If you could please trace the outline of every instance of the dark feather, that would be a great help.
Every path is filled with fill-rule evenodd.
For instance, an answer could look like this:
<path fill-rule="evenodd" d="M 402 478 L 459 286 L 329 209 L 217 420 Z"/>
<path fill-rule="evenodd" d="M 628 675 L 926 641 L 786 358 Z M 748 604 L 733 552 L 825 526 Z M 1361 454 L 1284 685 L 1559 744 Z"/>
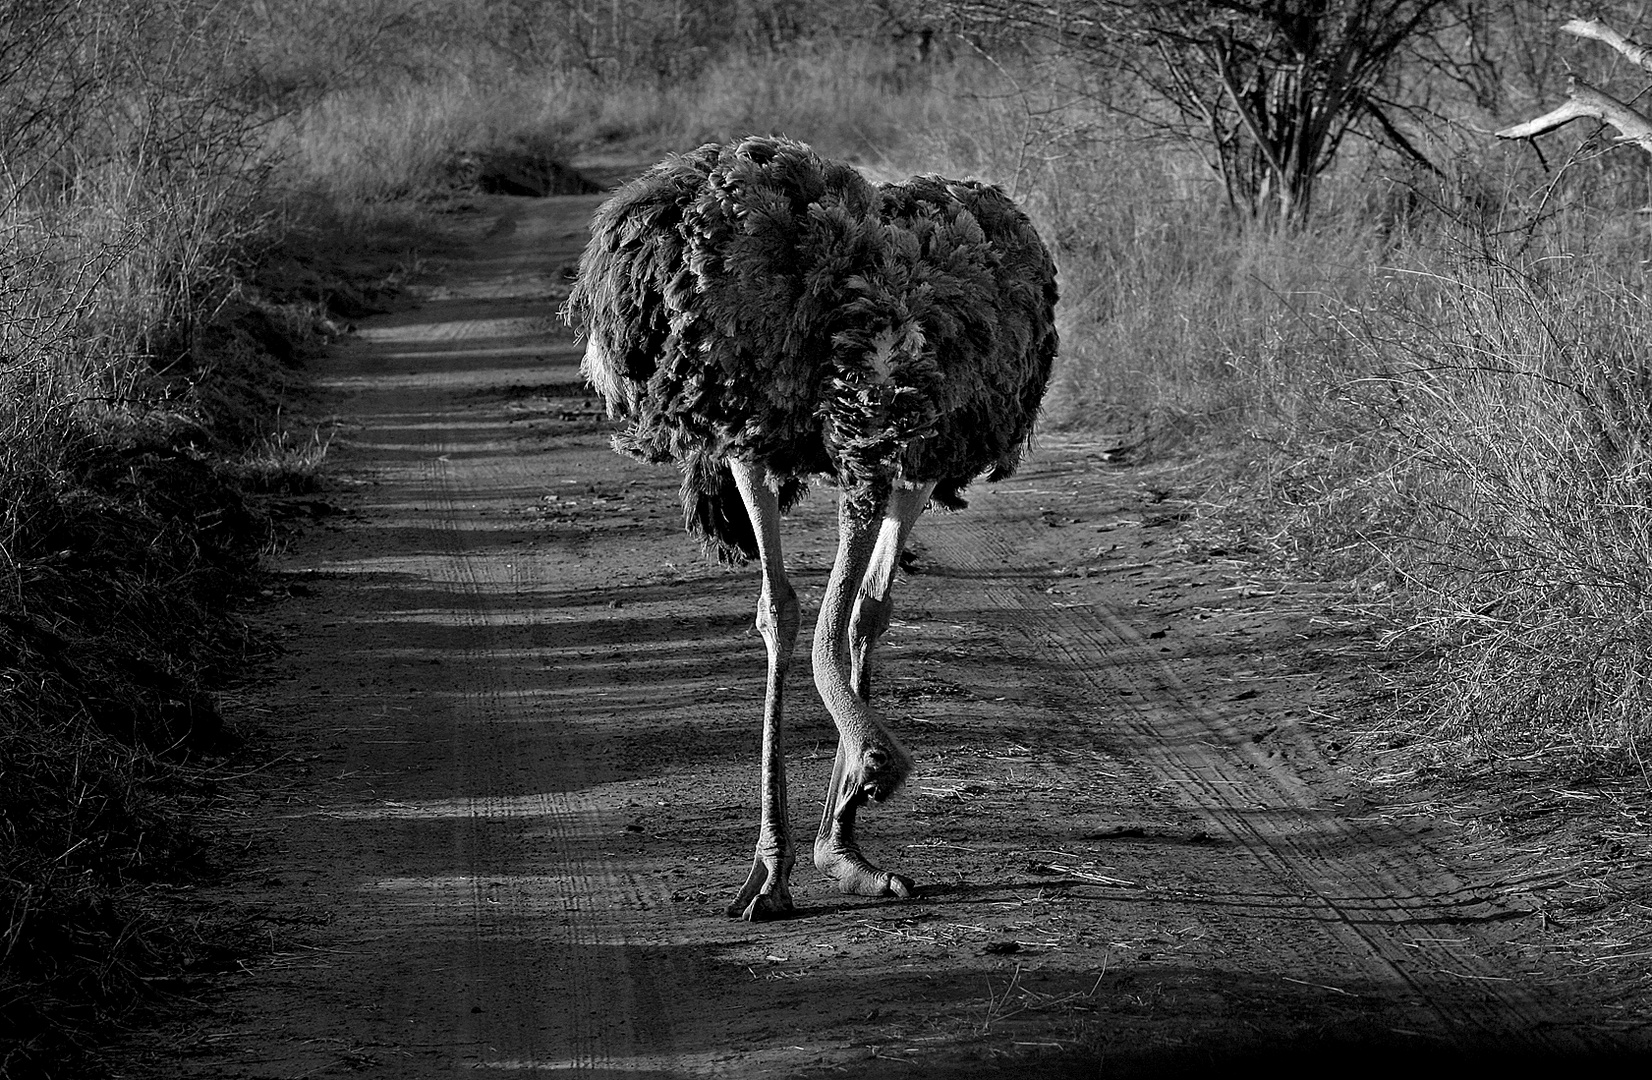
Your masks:
<path fill-rule="evenodd" d="M 588 338 L 583 371 L 624 426 L 615 447 L 647 461 L 680 464 L 685 523 L 719 559 L 742 560 L 755 554 L 755 536 L 725 462 L 734 458 L 760 462 L 778 479 L 786 506 L 800 498 L 811 475 L 826 474 L 866 513 L 878 513 L 894 482 L 936 481 L 935 502 L 961 508 L 963 487 L 982 474 L 997 480 L 1012 473 L 1026 447 L 1056 352 L 1054 265 L 1028 219 L 999 188 L 929 176 L 875 188 L 848 165 L 826 161 L 801 143 L 755 136 L 728 146 L 709 145 L 663 162 L 620 191 L 598 213 L 565 314 Z"/>

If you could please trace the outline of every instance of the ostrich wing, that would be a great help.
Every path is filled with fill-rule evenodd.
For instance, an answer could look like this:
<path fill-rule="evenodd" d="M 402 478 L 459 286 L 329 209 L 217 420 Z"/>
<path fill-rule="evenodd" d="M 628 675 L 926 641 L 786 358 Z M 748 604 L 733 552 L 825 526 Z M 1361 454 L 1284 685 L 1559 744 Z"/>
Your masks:
<path fill-rule="evenodd" d="M 907 288 L 911 310 L 922 326 L 939 366 L 936 384 L 925 393 L 937 411 L 930 434 L 915 448 L 908 475 L 941 481 L 934 496 L 943 506 L 961 507 L 960 489 L 984 471 L 992 481 L 1011 475 L 1019 461 L 1047 387 L 1057 347 L 1054 311 L 1057 294 L 1054 264 L 1029 219 L 1001 189 L 983 182 L 923 176 L 882 187 L 884 220 L 911 234 L 913 241 L 899 249 L 915 251 Z"/>

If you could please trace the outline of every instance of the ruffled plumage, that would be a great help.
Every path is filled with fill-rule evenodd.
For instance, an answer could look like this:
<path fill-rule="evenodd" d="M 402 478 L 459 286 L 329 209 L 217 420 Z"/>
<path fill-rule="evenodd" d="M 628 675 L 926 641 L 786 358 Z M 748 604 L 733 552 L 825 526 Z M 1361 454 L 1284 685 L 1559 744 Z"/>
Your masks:
<path fill-rule="evenodd" d="M 622 424 L 615 448 L 653 463 L 675 462 L 682 469 L 685 522 L 713 553 L 731 561 L 755 556 L 755 539 L 725 462 L 733 457 L 761 462 L 782 484 L 782 504 L 796 502 L 812 476 L 827 475 L 869 514 L 878 511 L 894 483 L 936 481 L 935 502 L 958 509 L 963 487 L 980 475 L 999 480 L 1013 471 L 1030 435 L 1056 353 L 1054 265 L 1029 220 L 998 187 L 928 176 L 879 187 L 791 139 L 756 137 L 725 146 L 709 145 L 663 162 L 623 188 L 598 211 L 564 316 L 587 336 L 583 372 Z"/>

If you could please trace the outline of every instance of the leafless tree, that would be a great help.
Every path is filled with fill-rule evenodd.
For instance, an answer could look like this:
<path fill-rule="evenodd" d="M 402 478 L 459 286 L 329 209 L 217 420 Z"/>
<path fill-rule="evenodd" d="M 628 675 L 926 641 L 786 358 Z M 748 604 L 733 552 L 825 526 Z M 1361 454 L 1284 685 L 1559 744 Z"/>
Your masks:
<path fill-rule="evenodd" d="M 1447 9 L 1449 0 L 981 0 L 954 4 L 954 11 L 969 24 L 1000 30 L 1007 25 L 1047 36 L 1091 61 L 1130 74 L 1149 98 L 1171 106 L 1166 123 L 1197 146 L 1223 181 L 1230 206 L 1253 220 L 1300 224 L 1310 212 L 1315 185 L 1352 132 L 1361 131 L 1419 161 L 1426 161 L 1394 120 L 1399 104 L 1391 82 L 1394 68 L 1412 42 L 1431 28 Z"/>

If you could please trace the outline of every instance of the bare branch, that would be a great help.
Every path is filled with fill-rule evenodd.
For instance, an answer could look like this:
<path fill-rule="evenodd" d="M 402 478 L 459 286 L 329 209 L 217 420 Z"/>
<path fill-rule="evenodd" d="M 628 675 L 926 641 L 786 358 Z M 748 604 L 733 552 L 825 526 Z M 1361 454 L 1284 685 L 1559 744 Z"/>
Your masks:
<path fill-rule="evenodd" d="M 1263 154 L 1277 181 L 1283 186 L 1287 180 L 1286 169 L 1280 159 L 1277 148 L 1265 136 L 1254 113 L 1248 106 L 1241 90 L 1237 85 L 1222 43 L 1218 42 L 1209 53 L 1212 65 L 1228 94 L 1230 102 L 1249 133 L 1256 146 Z"/>
<path fill-rule="evenodd" d="M 1638 66 L 1652 72 L 1652 49 L 1619 34 L 1598 20 L 1573 19 L 1562 25 L 1561 30 L 1577 36 L 1600 41 L 1617 51 Z"/>
<path fill-rule="evenodd" d="M 1389 140 L 1390 144 L 1412 160 L 1436 176 L 1445 176 L 1443 172 L 1404 135 L 1392 121 L 1376 99 L 1368 95 L 1362 98 L 1363 107 L 1368 115 L 1372 117 Z"/>
<path fill-rule="evenodd" d="M 1529 139 L 1556 129 L 1576 119 L 1591 118 L 1600 120 L 1616 128 L 1622 133 L 1618 141 L 1635 143 L 1652 154 L 1652 121 L 1624 103 L 1573 77 L 1570 81 L 1568 101 L 1550 112 L 1527 122 L 1497 131 L 1495 136 L 1506 139 Z"/>
<path fill-rule="evenodd" d="M 1219 172 L 1233 204 L 1259 222 L 1302 223 L 1310 211 L 1315 179 L 1331 165 L 1345 136 L 1356 126 L 1381 128 L 1390 145 L 1411 146 L 1379 110 L 1368 110 L 1365 102 L 1398 66 L 1408 46 L 1434 26 L 1454 0 L 941 0 L 966 25 L 1000 33 L 1008 26 L 1049 39 L 1096 66 L 1118 73 L 1174 108 L 1174 120 L 1156 119 L 1156 125 L 1190 134 Z"/>

